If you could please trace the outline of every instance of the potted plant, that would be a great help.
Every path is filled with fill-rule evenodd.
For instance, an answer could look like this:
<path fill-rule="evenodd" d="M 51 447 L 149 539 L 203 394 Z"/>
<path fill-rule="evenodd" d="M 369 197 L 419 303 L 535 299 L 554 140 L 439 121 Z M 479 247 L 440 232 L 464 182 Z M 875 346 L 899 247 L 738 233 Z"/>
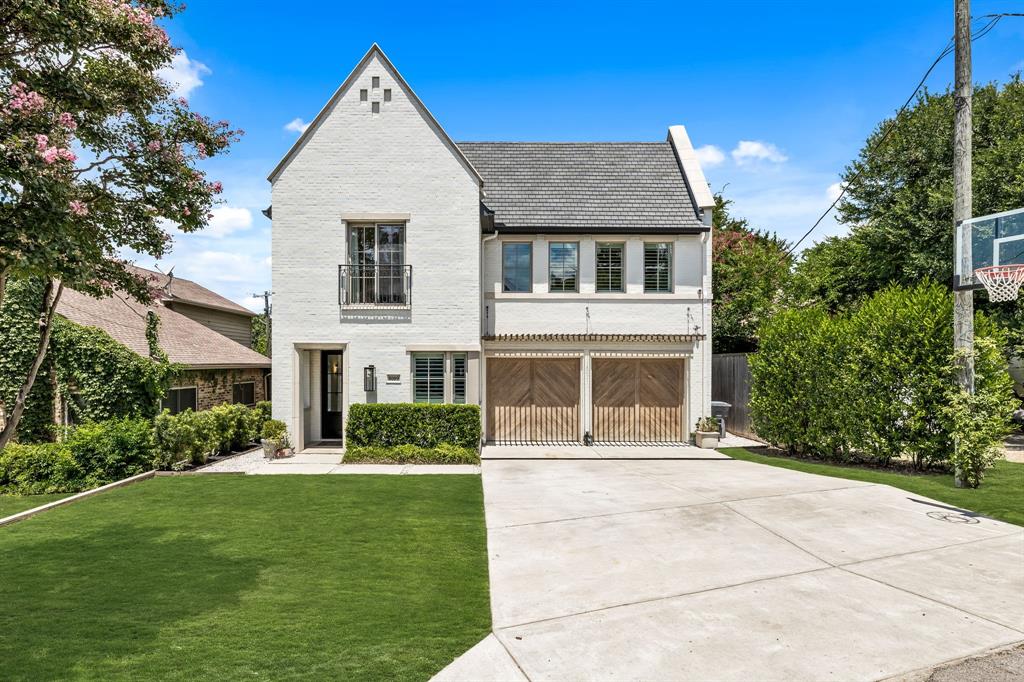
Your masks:
<path fill-rule="evenodd" d="M 261 443 L 263 447 L 265 459 L 273 459 L 288 447 L 287 432 L 287 427 L 285 423 L 279 420 L 270 419 L 264 423 L 261 432 Z"/>
<path fill-rule="evenodd" d="M 716 449 L 719 444 L 720 432 L 718 418 L 707 416 L 699 419 L 696 425 L 695 434 L 696 445 L 701 448 Z"/>

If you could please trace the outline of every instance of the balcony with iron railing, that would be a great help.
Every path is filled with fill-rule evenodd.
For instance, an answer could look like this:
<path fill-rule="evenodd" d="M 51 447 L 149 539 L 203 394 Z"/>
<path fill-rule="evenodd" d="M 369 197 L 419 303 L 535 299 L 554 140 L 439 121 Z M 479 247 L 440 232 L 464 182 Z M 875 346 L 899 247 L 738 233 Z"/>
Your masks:
<path fill-rule="evenodd" d="M 372 264 L 370 265 L 339 265 L 339 305 L 345 308 L 411 308 L 411 265 L 390 265 Z"/>

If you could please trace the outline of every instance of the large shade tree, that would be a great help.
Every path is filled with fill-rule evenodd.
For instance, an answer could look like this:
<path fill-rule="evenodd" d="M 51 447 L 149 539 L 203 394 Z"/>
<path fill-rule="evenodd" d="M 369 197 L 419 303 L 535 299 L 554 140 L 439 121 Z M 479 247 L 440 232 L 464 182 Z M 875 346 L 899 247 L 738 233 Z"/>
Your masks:
<path fill-rule="evenodd" d="M 171 245 L 170 224 L 187 233 L 205 227 L 222 185 L 209 181 L 196 163 L 225 151 L 238 134 L 224 121 L 217 122 L 190 110 L 187 100 L 172 97 L 172 86 L 158 75 L 176 53 L 161 25 L 183 8 L 162 0 L 12 0 L 0 4 L 0 303 L 11 278 L 36 278 L 46 283 L 39 305 L 39 335 L 18 394 L 0 406 L 0 449 L 11 439 L 46 352 L 56 306 L 65 285 L 98 297 L 119 289 L 145 302 L 151 295 L 147 282 L 133 273 L 117 255 L 127 248 L 159 259 Z"/>
<path fill-rule="evenodd" d="M 952 94 L 948 92 L 923 94 L 900 118 L 887 137 L 881 141 L 891 120 L 881 122 L 865 143 L 857 159 L 843 173 L 848 192 L 838 207 L 839 221 L 851 226 L 848 236 L 831 238 L 805 251 L 796 268 L 790 292 L 796 303 L 821 302 L 834 309 L 844 308 L 892 283 L 910 286 L 927 279 L 951 286 L 953 267 L 953 140 L 954 106 Z M 979 215 L 1024 207 L 1024 85 L 1018 73 L 1002 85 L 992 83 L 975 87 L 973 102 L 973 213 Z M 993 311 L 1010 331 L 1024 329 L 1024 314 L 1020 304 L 989 306 L 983 294 L 977 298 L 980 305 Z M 1024 344 L 1024 334 L 1019 334 L 1016 343 Z"/>
<path fill-rule="evenodd" d="M 713 246 L 714 275 L 713 280 L 713 312 L 712 339 L 714 352 L 748 352 L 758 349 L 757 328 L 774 311 L 779 302 L 783 287 L 789 276 L 791 262 L 786 243 L 775 235 L 751 228 L 747 220 L 730 214 L 731 202 L 720 194 L 715 194 Z"/>

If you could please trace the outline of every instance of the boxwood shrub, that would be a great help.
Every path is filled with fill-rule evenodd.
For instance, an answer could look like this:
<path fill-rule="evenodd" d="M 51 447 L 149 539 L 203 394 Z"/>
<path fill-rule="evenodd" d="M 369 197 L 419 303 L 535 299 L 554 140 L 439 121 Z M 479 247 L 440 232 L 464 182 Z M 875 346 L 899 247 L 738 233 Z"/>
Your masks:
<path fill-rule="evenodd" d="M 432 449 L 407 444 L 390 447 L 366 446 L 349 447 L 346 451 L 343 462 L 348 463 L 416 464 L 479 464 L 480 457 L 477 449 L 447 444 L 440 444 Z"/>
<path fill-rule="evenodd" d="M 403 445 L 413 445 L 423 448 L 434 448 L 443 444 L 478 450 L 481 438 L 481 423 L 479 406 L 473 405 L 395 403 L 358 404 L 350 405 L 346 430 L 348 448 L 367 446 L 388 447 Z"/>

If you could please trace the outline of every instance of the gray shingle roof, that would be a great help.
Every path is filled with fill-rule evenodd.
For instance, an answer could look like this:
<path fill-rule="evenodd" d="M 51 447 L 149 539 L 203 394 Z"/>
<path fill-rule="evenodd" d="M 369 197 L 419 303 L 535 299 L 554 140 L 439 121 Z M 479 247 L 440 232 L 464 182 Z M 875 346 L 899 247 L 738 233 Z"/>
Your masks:
<path fill-rule="evenodd" d="M 484 179 L 484 206 L 495 214 L 494 221 L 500 232 L 566 232 L 681 233 L 705 230 L 671 145 L 667 142 L 606 143 L 460 142 L 459 147 Z"/>

